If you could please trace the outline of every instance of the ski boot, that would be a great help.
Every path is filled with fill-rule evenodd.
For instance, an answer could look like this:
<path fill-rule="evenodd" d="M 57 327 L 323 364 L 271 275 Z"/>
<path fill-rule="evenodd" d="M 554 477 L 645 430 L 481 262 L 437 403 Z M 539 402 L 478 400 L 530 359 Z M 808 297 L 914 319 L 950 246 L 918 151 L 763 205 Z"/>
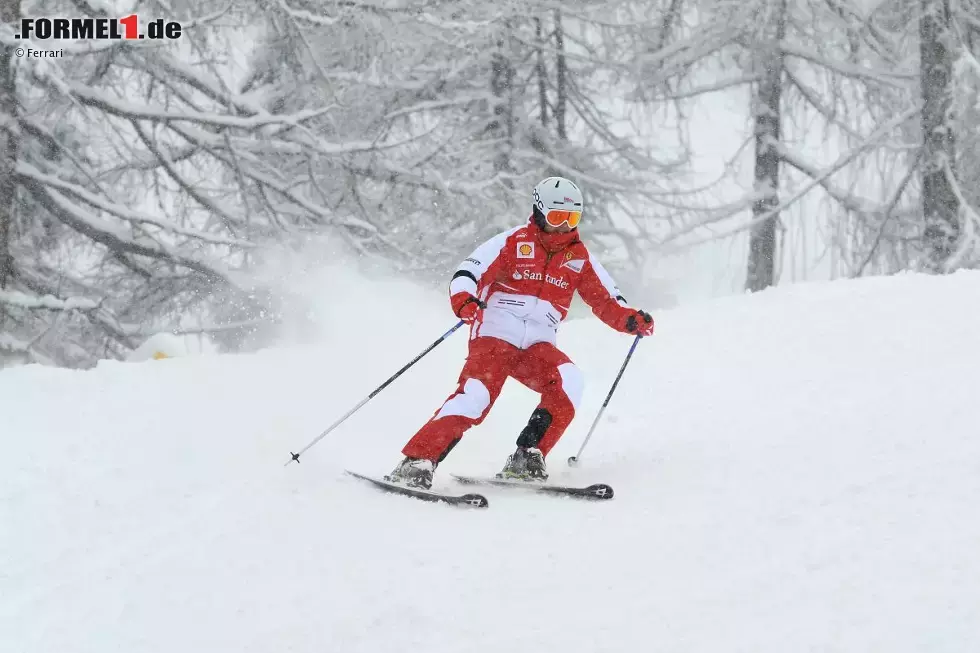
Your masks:
<path fill-rule="evenodd" d="M 500 479 L 512 479 L 543 482 L 548 480 L 548 476 L 544 456 L 538 448 L 518 447 L 516 451 L 508 457 L 503 470 L 495 476 Z"/>
<path fill-rule="evenodd" d="M 429 460 L 406 457 L 389 475 L 384 476 L 385 481 L 423 490 L 430 490 L 432 485 L 435 464 Z"/>

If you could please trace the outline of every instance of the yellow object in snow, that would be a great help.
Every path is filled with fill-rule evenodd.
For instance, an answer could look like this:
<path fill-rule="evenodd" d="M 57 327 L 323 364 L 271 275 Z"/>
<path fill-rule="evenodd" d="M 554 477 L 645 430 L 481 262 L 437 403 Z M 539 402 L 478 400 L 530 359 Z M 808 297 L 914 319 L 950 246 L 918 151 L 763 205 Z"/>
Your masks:
<path fill-rule="evenodd" d="M 153 355 L 153 359 L 155 360 L 159 360 L 169 358 L 166 354 L 160 351 L 156 351 Z"/>

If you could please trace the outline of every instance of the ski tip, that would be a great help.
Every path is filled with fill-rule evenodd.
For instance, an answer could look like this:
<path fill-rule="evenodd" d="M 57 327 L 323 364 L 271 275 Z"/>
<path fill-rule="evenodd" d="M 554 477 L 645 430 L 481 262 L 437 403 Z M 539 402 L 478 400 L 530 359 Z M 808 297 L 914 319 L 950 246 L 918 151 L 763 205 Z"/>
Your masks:
<path fill-rule="evenodd" d="M 594 499 L 605 500 L 612 499 L 615 493 L 612 487 L 606 484 L 594 484 L 585 489 Z"/>
<path fill-rule="evenodd" d="M 489 508 L 489 501 L 483 495 L 475 494 L 465 494 L 459 498 L 460 503 L 464 503 L 477 508 Z"/>

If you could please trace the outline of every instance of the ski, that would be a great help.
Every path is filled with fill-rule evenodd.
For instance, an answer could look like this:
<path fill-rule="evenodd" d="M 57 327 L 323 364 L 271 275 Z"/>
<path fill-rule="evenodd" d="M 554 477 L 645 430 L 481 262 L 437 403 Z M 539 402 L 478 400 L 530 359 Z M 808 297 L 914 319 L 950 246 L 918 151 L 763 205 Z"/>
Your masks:
<path fill-rule="evenodd" d="M 594 484 L 582 487 L 577 487 L 511 479 L 505 479 L 493 477 L 477 477 L 452 474 L 453 478 L 462 484 L 483 485 L 518 488 L 534 492 L 561 495 L 584 499 L 603 500 L 613 499 L 614 491 L 612 487 L 606 484 Z"/>
<path fill-rule="evenodd" d="M 347 474 L 371 483 L 376 487 L 384 491 L 402 495 L 430 502 L 440 502 L 459 507 L 487 508 L 489 504 L 487 499 L 479 494 L 451 495 L 434 491 L 408 487 L 386 481 L 382 479 L 362 474 L 349 470 L 345 470 Z"/>

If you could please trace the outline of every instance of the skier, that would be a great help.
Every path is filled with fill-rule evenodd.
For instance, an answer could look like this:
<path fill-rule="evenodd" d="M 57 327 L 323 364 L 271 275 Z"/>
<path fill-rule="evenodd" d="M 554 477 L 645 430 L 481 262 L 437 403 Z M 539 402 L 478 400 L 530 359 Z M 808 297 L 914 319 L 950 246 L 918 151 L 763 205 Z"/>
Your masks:
<path fill-rule="evenodd" d="M 557 328 L 566 316 L 576 290 L 600 320 L 620 332 L 651 336 L 655 326 L 648 312 L 628 307 L 611 276 L 580 241 L 578 227 L 583 209 L 583 194 L 573 182 L 561 177 L 547 177 L 534 188 L 532 211 L 527 223 L 502 232 L 482 244 L 462 262 L 449 283 L 451 310 L 471 327 L 467 357 L 455 391 L 403 448 L 404 460 L 384 479 L 411 487 L 430 489 L 435 468 L 443 461 L 468 429 L 483 422 L 509 376 L 542 396 L 517 440 L 517 450 L 508 457 L 499 477 L 538 481 L 548 480 L 545 458 L 570 424 L 583 396 L 584 378 L 578 367 L 556 346 Z"/>

